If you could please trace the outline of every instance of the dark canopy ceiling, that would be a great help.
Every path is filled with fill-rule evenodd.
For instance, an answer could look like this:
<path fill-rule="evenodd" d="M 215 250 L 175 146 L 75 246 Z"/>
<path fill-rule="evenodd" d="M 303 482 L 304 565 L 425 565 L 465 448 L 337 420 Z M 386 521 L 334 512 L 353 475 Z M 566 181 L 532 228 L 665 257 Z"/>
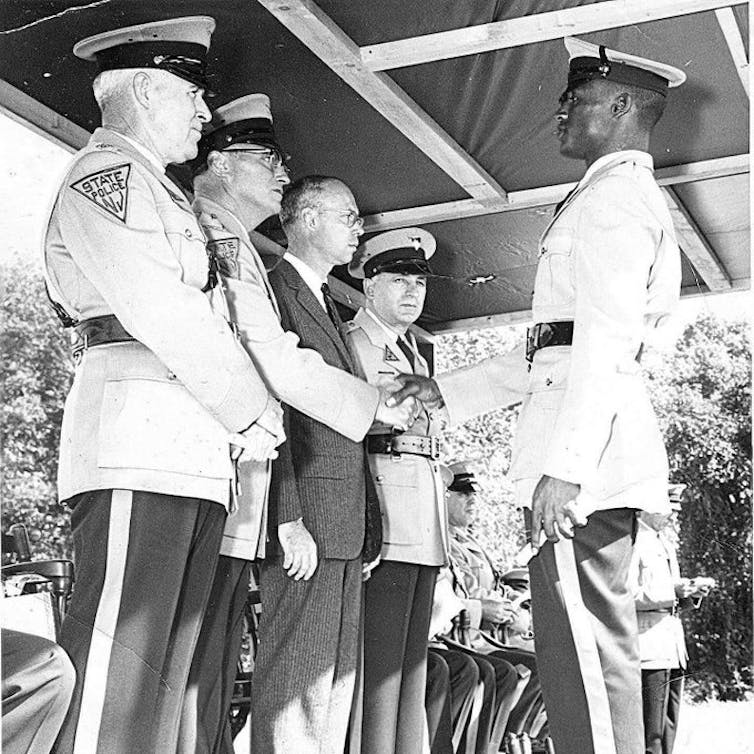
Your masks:
<path fill-rule="evenodd" d="M 216 74 L 214 107 L 254 90 L 270 94 L 277 133 L 290 155 L 293 177 L 313 173 L 337 175 L 351 186 L 371 231 L 420 223 L 436 236 L 439 248 L 433 262 L 441 276 L 432 284 L 422 325 L 431 331 L 525 318 L 530 305 L 538 237 L 554 204 L 583 171 L 583 165 L 560 157 L 553 134 L 555 106 L 564 85 L 567 56 L 561 39 L 544 39 L 503 49 L 408 65 L 376 73 L 363 64 L 358 48 L 404 38 L 561 11 L 562 34 L 570 33 L 569 14 L 582 5 L 608 12 L 602 30 L 580 34 L 583 38 L 678 66 L 688 74 L 688 84 L 673 92 L 652 144 L 659 179 L 666 184 L 676 223 L 685 223 L 681 238 L 685 254 L 683 286 L 687 292 L 747 287 L 749 282 L 748 143 L 748 96 L 739 73 L 741 54 L 748 58 L 748 14 L 746 4 L 734 4 L 732 14 L 720 4 L 689 0 L 688 7 L 711 9 L 625 26 L 612 12 L 616 1 L 597 2 L 514 0 L 508 2 L 431 0 L 301 0 L 285 3 L 272 0 L 94 0 L 3 0 L 0 10 L 0 76 L 9 86 L 0 89 L 0 107 L 71 145 L 79 147 L 85 136 L 72 125 L 56 123 L 45 107 L 89 132 L 98 124 L 98 111 L 90 91 L 95 69 L 70 53 L 75 41 L 106 29 L 178 16 L 206 13 L 218 21 L 209 59 Z M 460 164 L 466 159 L 483 177 L 461 183 L 435 154 L 450 142 Z M 645 0 L 646 7 L 683 5 L 675 0 Z M 348 78 L 355 70 L 365 84 L 358 94 Z M 385 81 L 400 103 L 380 97 Z M 417 112 L 423 120 L 419 128 L 410 125 Z M 743 49 L 737 60 L 731 39 Z M 713 7 L 727 14 L 726 26 Z M 639 0 L 619 3 L 641 7 Z"/>

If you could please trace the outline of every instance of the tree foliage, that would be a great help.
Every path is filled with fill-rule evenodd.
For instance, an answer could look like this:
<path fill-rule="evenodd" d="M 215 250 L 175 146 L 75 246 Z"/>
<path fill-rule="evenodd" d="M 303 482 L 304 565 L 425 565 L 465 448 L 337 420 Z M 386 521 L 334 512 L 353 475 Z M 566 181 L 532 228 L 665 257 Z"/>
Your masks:
<path fill-rule="evenodd" d="M 658 361 L 649 372 L 652 396 L 667 444 L 672 480 L 687 485 L 681 520 L 679 561 L 684 576 L 706 575 L 714 577 L 719 585 L 697 610 L 683 612 L 690 657 L 689 689 L 695 696 L 737 700 L 743 698 L 752 685 L 752 524 L 751 367 L 749 325 L 745 322 L 725 322 L 705 315 L 687 328 L 670 356 Z"/>
<path fill-rule="evenodd" d="M 3 499 L 2 528 L 5 532 L 13 523 L 22 523 L 42 534 L 34 548 L 35 555 L 49 557 L 70 557 L 72 551 L 67 511 L 57 503 L 56 484 L 58 448 L 63 405 L 71 380 L 72 368 L 68 345 L 60 325 L 48 304 L 40 274 L 17 261 L 3 267 L 4 288 L 2 302 L 3 325 L 0 344 L 4 357 L 0 363 L 0 383 L 3 398 L 0 413 L 3 473 L 0 479 L 0 495 Z"/>

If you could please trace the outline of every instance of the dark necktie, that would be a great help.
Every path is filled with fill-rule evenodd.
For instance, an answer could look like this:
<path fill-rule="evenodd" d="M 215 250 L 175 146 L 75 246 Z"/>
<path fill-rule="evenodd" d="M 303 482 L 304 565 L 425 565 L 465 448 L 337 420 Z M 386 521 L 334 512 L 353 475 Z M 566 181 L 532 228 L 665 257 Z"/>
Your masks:
<path fill-rule="evenodd" d="M 399 336 L 397 340 L 397 344 L 399 348 L 408 360 L 411 366 L 412 371 L 416 370 L 415 369 L 415 356 L 413 351 L 403 336 Z"/>
<path fill-rule="evenodd" d="M 567 194 L 561 201 L 557 203 L 554 210 L 553 215 L 557 214 L 561 208 L 571 197 L 575 192 L 579 185 L 570 190 Z"/>
<path fill-rule="evenodd" d="M 340 332 L 342 321 L 339 314 L 333 297 L 328 284 L 324 282 L 321 287 L 326 310 L 329 317 L 338 332 Z"/>

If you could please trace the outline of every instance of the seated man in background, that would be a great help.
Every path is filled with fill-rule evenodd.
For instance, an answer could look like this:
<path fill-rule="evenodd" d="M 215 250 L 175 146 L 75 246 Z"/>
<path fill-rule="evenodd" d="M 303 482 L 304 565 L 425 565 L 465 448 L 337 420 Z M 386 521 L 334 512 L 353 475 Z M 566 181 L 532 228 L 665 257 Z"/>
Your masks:
<path fill-rule="evenodd" d="M 511 723 L 530 706 L 536 696 L 541 692 L 534 653 L 527 646 L 533 647 L 531 640 L 521 638 L 530 635 L 530 615 L 524 604 L 524 599 L 528 597 L 528 588 L 523 593 L 504 585 L 489 555 L 469 530 L 479 485 L 468 462 L 462 461 L 449 465 L 453 476 L 446 495 L 449 527 L 450 555 L 449 573 L 455 594 L 462 603 L 469 619 L 469 640 L 473 649 L 487 657 L 503 659 L 514 665 L 522 665 L 530 671 L 529 680 L 520 699 L 511 713 Z"/>
<path fill-rule="evenodd" d="M 449 626 L 441 627 L 451 616 L 456 620 L 467 620 L 474 629 L 473 641 L 464 628 L 455 637 L 462 643 L 450 645 L 439 643 L 431 650 L 450 655 L 460 653 L 472 659 L 477 666 L 482 687 L 481 707 L 475 708 L 466 726 L 465 739 L 467 751 L 485 752 L 499 749 L 509 716 L 520 695 L 516 693 L 520 673 L 506 658 L 476 651 L 474 644 L 480 644 L 479 628 L 482 623 L 498 625 L 511 622 L 515 616 L 515 609 L 512 602 L 491 588 L 482 594 L 480 589 L 475 590 L 478 598 L 469 599 L 469 593 L 463 584 L 463 573 L 457 567 L 453 554 L 453 529 L 468 524 L 465 495 L 451 493 L 453 487 L 471 484 L 465 467 L 456 474 L 452 468 L 442 467 L 446 471 L 449 530 L 451 534 L 451 551 L 449 567 L 440 572 L 433 605 L 431 633 L 448 632 Z M 523 667 L 522 675 L 528 678 L 529 672 Z M 453 657 L 447 656 L 447 662 L 451 663 Z M 488 569 L 492 569 L 491 563 L 487 562 Z M 487 652 L 492 648 L 485 645 Z M 474 736 L 477 743 L 473 747 Z"/>

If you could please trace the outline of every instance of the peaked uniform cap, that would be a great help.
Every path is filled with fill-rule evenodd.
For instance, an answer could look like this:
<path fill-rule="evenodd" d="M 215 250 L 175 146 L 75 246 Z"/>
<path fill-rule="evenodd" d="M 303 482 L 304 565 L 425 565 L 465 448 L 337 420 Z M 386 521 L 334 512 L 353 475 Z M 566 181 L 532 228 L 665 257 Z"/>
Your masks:
<path fill-rule="evenodd" d="M 453 480 L 449 487 L 450 491 L 467 492 L 473 492 L 478 491 L 480 487 L 476 479 L 474 471 L 470 469 L 468 461 L 460 461 L 450 465 L 450 469 L 453 474 Z"/>
<path fill-rule="evenodd" d="M 203 165 L 210 151 L 227 149 L 235 144 L 254 144 L 274 150 L 282 157 L 283 152 L 275 137 L 269 97 L 261 92 L 242 96 L 220 107 L 214 111 L 211 123 L 207 126 L 199 144 L 197 157 L 193 163 L 196 167 Z"/>
<path fill-rule="evenodd" d="M 572 37 L 565 37 L 564 42 L 570 58 L 568 81 L 568 90 L 588 81 L 598 78 L 648 89 L 666 95 L 667 89 L 679 86 L 685 82 L 686 74 L 678 68 L 663 63 L 613 50 Z"/>
<path fill-rule="evenodd" d="M 351 276 L 357 279 L 370 278 L 381 272 L 401 272 L 409 274 L 432 275 L 428 262 L 436 249 L 436 242 L 432 234 L 421 228 L 411 227 L 381 233 L 369 239 L 360 246 L 348 268 Z"/>
<path fill-rule="evenodd" d="M 215 24 L 214 18 L 207 16 L 188 16 L 126 27 L 100 33 L 81 40 L 73 48 L 74 55 L 84 60 L 97 62 L 100 72 L 108 70 L 145 68 L 164 70 L 205 89 L 207 89 L 206 58 Z"/>

